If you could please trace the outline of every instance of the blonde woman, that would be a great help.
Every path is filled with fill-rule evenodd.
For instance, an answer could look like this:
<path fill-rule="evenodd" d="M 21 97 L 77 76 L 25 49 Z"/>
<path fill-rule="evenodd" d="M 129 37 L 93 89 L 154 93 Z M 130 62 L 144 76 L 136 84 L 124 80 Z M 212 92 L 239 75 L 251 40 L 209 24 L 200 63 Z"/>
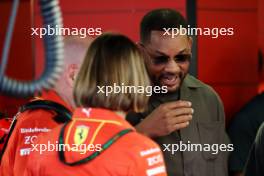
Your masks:
<path fill-rule="evenodd" d="M 134 43 L 125 36 L 117 34 L 104 34 L 96 39 L 91 45 L 77 77 L 74 88 L 74 99 L 78 108 L 74 111 L 72 121 L 64 125 L 57 128 L 47 135 L 41 136 L 35 144 L 31 159 L 27 164 L 27 169 L 24 175 L 45 176 L 64 176 L 68 175 L 83 176 L 166 176 L 165 169 L 161 152 L 158 146 L 148 138 L 136 132 L 134 128 L 125 121 L 125 117 L 128 111 L 142 112 L 146 106 L 148 99 L 144 92 L 138 93 L 137 91 L 129 92 L 130 91 L 114 93 L 114 87 L 119 86 L 119 88 L 132 86 L 136 87 L 141 86 L 145 87 L 150 85 L 142 56 Z"/>

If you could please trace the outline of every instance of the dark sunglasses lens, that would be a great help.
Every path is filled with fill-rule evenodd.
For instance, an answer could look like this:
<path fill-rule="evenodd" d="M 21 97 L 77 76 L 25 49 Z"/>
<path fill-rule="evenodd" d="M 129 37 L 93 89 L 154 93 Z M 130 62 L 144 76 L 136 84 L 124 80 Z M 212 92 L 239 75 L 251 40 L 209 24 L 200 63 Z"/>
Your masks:
<path fill-rule="evenodd" d="M 159 57 L 155 57 L 153 60 L 153 63 L 157 65 L 163 64 L 167 63 L 168 59 L 166 56 L 157 56 Z"/>
<path fill-rule="evenodd" d="M 190 61 L 191 57 L 191 55 L 187 54 L 180 54 L 182 55 L 177 55 L 176 59 L 175 57 L 176 61 L 177 62 L 183 62 Z"/>

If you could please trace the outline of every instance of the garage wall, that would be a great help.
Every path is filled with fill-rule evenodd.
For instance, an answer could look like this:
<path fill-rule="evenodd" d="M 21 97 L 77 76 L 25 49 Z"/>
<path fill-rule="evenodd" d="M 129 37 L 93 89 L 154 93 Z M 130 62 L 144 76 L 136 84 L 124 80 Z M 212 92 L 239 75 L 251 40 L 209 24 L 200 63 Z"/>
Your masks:
<path fill-rule="evenodd" d="M 263 0 L 199 0 L 197 3 L 197 27 L 234 27 L 234 36 L 222 37 L 213 40 L 211 37 L 197 36 L 198 43 L 197 54 L 198 63 L 197 67 L 198 71 L 198 78 L 214 87 L 221 97 L 224 103 L 227 114 L 228 121 L 247 101 L 257 94 L 258 87 L 261 79 L 258 72 L 259 64 L 257 56 L 258 47 L 264 52 L 264 25 L 263 21 L 264 13 L 264 4 Z M 61 0 L 61 5 L 63 13 L 65 27 L 75 27 L 79 28 L 84 27 L 101 27 L 103 31 L 113 31 L 120 32 L 128 36 L 135 41 L 138 41 L 139 35 L 139 22 L 143 15 L 148 11 L 155 8 L 167 7 L 174 8 L 182 12 L 186 16 L 186 0 L 146 0 L 142 1 L 138 0 L 110 0 L 91 1 L 77 0 L 73 1 Z M 16 25 L 8 66 L 7 74 L 11 76 L 24 80 L 30 79 L 34 76 L 37 77 L 42 73 L 44 61 L 42 41 L 36 37 L 34 38 L 35 50 L 32 49 L 30 32 L 31 16 L 34 15 L 34 23 L 35 27 L 41 27 L 41 20 L 36 2 L 32 5 L 35 13 L 31 14 L 31 5 L 29 0 L 21 0 Z M 0 46 L 2 50 L 4 38 L 12 1 L 10 0 L 0 0 L 0 23 L 2 27 L 0 29 Z M 18 105 L 26 101 L 0 96 L 0 111 L 4 111 L 12 114 L 16 112 Z M 264 75 L 262 72 L 262 80 L 264 81 Z"/>
<path fill-rule="evenodd" d="M 30 6 L 30 0 L 20 0 L 20 5 L 18 9 L 17 17 L 9 55 L 9 58 L 6 73 L 9 77 L 14 78 L 21 80 L 29 80 L 33 78 L 34 72 L 34 66 L 35 64 L 32 58 L 32 46 L 30 34 L 31 13 Z M 8 0 L 1 0 L 0 3 L 0 53 L 2 58 L 2 51 L 6 33 L 7 26 L 9 19 L 11 9 L 12 1 Z M 0 95 L 0 112 L 7 113 L 10 118 L 17 112 L 18 108 L 21 104 L 23 104 L 28 100 L 8 97 Z"/>
<path fill-rule="evenodd" d="M 230 1 L 226 0 L 217 1 L 207 0 L 198 1 L 197 20 L 198 27 L 226 27 L 226 28 L 230 27 L 234 28 L 234 36 L 224 36 L 213 39 L 210 37 L 204 37 L 198 36 L 198 77 L 205 82 L 214 87 L 221 97 L 225 106 L 227 117 L 227 121 L 250 99 L 257 94 L 258 80 L 259 82 L 258 71 L 258 61 L 257 57 L 258 41 L 258 13 L 257 9 L 258 5 L 258 0 L 243 0 L 245 1 L 235 0 Z"/>
<path fill-rule="evenodd" d="M 92 27 L 94 28 L 101 27 L 103 32 L 110 31 L 115 32 L 119 32 L 128 36 L 135 41 L 138 41 L 139 37 L 139 26 L 140 20 L 146 12 L 150 11 L 151 9 L 167 7 L 174 8 L 180 11 L 185 15 L 185 0 L 144 0 L 145 1 L 137 0 L 110 0 L 112 1 L 107 0 L 93 1 L 75 0 L 74 3 L 71 1 L 61 0 L 61 8 L 63 13 L 64 23 L 64 27 L 75 27 L 80 28 L 84 27 L 87 28 Z M 43 52 L 41 42 L 37 37 L 36 40 L 36 50 L 37 48 L 36 56 L 39 63 L 43 63 Z M 41 20 L 39 14 L 39 10 L 37 6 L 35 6 L 35 22 L 36 26 L 41 26 Z M 38 76 L 43 69 L 42 64 L 36 64 L 36 72 Z"/>

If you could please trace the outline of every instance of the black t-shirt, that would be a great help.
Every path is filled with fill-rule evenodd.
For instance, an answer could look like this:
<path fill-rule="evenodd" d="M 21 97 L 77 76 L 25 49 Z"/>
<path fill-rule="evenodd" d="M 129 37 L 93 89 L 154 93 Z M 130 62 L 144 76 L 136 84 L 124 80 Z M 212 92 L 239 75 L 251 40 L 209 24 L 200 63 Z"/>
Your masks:
<path fill-rule="evenodd" d="M 234 150 L 231 154 L 229 160 L 229 170 L 232 172 L 242 172 L 244 169 L 245 164 L 247 160 L 251 147 L 253 143 L 258 130 L 258 129 L 264 120 L 264 93 L 263 93 L 255 97 L 254 98 L 240 110 L 240 111 L 233 119 L 228 129 L 228 134 L 231 140 L 231 141 L 234 145 Z"/>
<path fill-rule="evenodd" d="M 260 128 L 258 132 L 254 143 L 253 144 L 248 160 L 245 168 L 245 176 L 264 176 L 264 123 L 263 123 Z"/>

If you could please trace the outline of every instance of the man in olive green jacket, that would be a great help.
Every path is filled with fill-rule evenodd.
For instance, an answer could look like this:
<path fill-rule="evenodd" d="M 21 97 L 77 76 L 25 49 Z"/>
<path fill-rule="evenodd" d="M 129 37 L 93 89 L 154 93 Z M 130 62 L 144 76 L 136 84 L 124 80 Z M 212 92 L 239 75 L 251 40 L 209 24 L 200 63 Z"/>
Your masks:
<path fill-rule="evenodd" d="M 166 164 L 167 170 L 169 176 L 227 176 L 227 162 L 228 152 L 233 150 L 232 145 L 228 143 L 227 135 L 225 133 L 225 119 L 223 106 L 219 97 L 212 88 L 188 74 L 191 56 L 192 38 L 186 35 L 172 35 L 172 29 L 177 29 L 187 26 L 185 19 L 176 11 L 169 9 L 159 9 L 150 12 L 144 16 L 141 22 L 141 42 L 140 46 L 146 55 L 146 63 L 153 85 L 158 86 L 166 86 L 168 91 L 166 94 L 153 94 L 150 99 L 149 108 L 145 113 L 139 114 L 130 113 L 126 119 L 135 126 L 138 131 L 154 139 L 160 146 L 163 151 Z"/>

